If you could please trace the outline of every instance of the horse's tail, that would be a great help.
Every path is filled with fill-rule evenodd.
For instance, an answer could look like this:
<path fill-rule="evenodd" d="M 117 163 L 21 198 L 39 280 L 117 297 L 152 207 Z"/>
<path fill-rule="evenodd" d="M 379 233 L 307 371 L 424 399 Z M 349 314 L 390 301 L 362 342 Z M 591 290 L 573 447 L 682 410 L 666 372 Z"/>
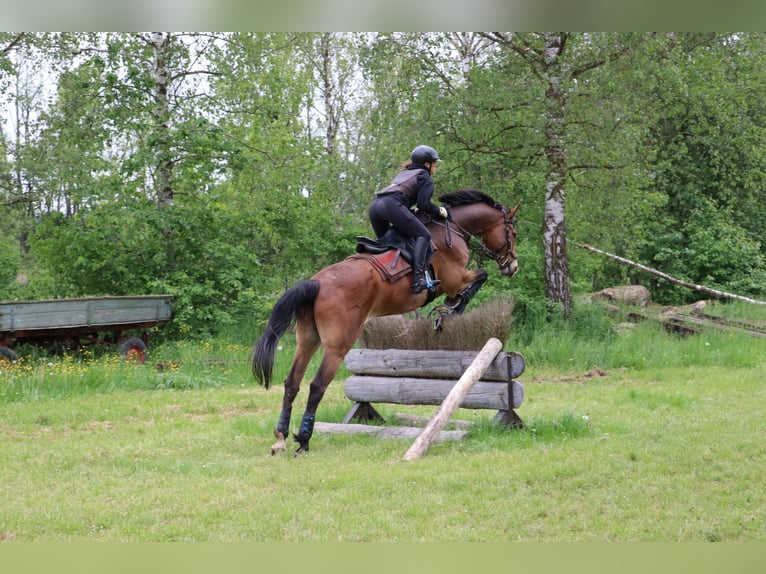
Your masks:
<path fill-rule="evenodd" d="M 268 389 L 270 387 L 276 347 L 278 342 L 296 318 L 300 317 L 306 311 L 312 308 L 319 291 L 319 282 L 315 280 L 304 280 L 285 291 L 273 307 L 270 318 L 264 333 L 254 345 L 253 352 L 252 370 L 256 381 Z"/>

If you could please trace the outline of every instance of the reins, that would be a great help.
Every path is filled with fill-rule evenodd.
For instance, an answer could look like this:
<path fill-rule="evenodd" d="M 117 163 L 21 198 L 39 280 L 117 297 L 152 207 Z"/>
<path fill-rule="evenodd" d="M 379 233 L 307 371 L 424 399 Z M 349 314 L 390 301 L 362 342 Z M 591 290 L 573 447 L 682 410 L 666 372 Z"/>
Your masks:
<path fill-rule="evenodd" d="M 508 217 L 509 209 L 497 203 L 494 207 L 502 212 L 504 220 L 504 225 L 506 237 L 505 243 L 496 251 L 492 250 L 486 246 L 483 239 L 479 237 L 480 233 L 471 233 L 462 226 L 450 218 L 444 223 L 438 221 L 429 215 L 429 221 L 434 224 L 445 228 L 445 242 L 448 248 L 452 249 L 452 231 L 456 232 L 461 239 L 465 242 L 469 250 L 487 257 L 495 262 L 499 268 L 509 265 L 518 258 L 513 252 L 513 245 L 510 228 L 514 222 Z M 453 230 L 452 225 L 456 228 Z M 501 255 L 504 250 L 505 254 Z M 477 239 L 477 241 L 471 241 Z"/>

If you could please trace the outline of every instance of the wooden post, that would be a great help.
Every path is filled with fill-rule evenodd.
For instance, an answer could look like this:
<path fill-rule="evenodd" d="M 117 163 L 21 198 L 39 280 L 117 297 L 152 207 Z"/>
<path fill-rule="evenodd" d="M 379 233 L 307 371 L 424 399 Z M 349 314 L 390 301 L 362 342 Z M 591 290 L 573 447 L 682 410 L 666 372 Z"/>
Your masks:
<path fill-rule="evenodd" d="M 502 349 L 503 344 L 499 339 L 490 338 L 468 368 L 453 387 L 442 403 L 437 412 L 413 443 L 404 456 L 403 460 L 413 460 L 422 456 L 439 433 L 444 427 L 467 393 L 479 379 L 487 367 Z"/>

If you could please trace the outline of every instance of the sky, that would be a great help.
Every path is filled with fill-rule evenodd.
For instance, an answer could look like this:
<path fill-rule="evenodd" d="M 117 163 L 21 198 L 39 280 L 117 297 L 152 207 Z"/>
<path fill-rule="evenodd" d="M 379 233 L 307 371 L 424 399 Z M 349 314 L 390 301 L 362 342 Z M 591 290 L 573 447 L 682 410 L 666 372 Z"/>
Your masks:
<path fill-rule="evenodd" d="M 184 31 L 459 31 L 478 30 L 537 31 L 543 29 L 625 31 L 763 30 L 766 23 L 766 3 L 761 0 L 585 0 L 131 0 L 0 0 L 0 29 L 11 31 L 130 31 L 153 29 Z"/>

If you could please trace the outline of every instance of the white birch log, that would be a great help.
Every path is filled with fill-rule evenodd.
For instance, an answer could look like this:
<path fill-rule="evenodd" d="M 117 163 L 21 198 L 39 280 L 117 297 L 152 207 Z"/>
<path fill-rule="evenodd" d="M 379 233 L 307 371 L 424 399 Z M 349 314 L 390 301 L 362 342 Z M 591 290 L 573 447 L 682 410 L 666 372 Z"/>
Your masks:
<path fill-rule="evenodd" d="M 458 381 L 445 399 L 432 419 L 415 440 L 403 457 L 405 461 L 416 459 L 422 456 L 439 433 L 444 427 L 454 412 L 462 402 L 465 396 L 482 375 L 484 371 L 502 349 L 503 344 L 499 339 L 490 338 Z"/>
<path fill-rule="evenodd" d="M 742 296 L 694 284 L 677 279 L 660 271 L 618 256 L 598 249 L 586 244 L 580 246 L 586 250 L 595 253 L 601 254 L 618 262 L 627 265 L 635 267 L 641 270 L 659 277 L 677 285 L 717 297 L 736 300 L 748 303 L 760 305 L 766 305 L 766 301 L 757 300 Z"/>

